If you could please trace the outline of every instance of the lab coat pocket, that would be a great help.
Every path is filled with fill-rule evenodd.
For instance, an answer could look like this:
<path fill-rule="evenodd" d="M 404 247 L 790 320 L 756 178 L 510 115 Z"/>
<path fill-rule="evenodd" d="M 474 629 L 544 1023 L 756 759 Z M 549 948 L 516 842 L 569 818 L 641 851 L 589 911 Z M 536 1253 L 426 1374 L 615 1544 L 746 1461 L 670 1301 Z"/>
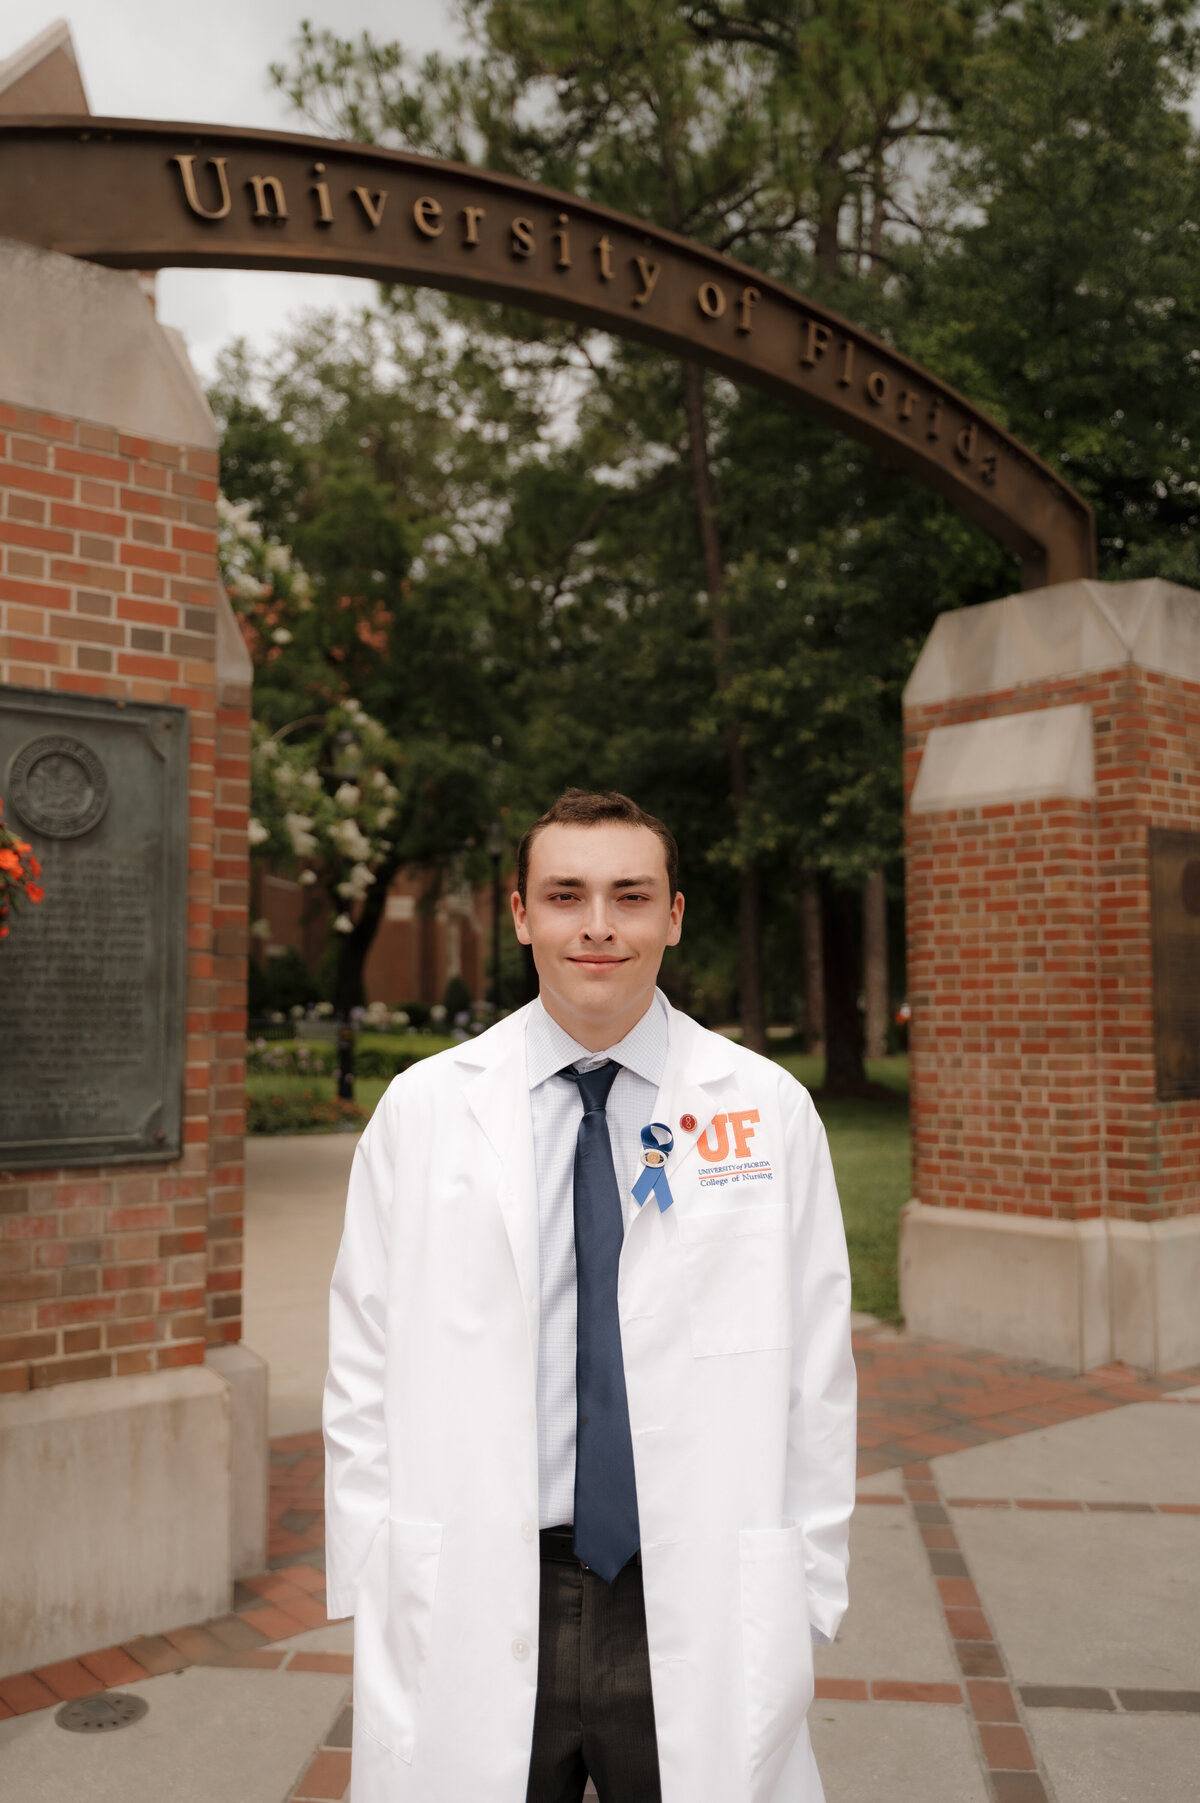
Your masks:
<path fill-rule="evenodd" d="M 789 1754 L 813 1698 L 814 1678 L 806 1587 L 803 1530 L 799 1525 L 767 1530 L 741 1529 L 739 1539 L 743 1648 L 751 1797 L 769 1796 Z"/>
<path fill-rule="evenodd" d="M 442 1532 L 441 1524 L 415 1523 L 389 1517 L 373 1542 L 359 1589 L 355 1620 L 355 1718 L 360 1728 L 408 1764 L 414 1757 L 421 1701 L 429 1655 Z"/>
<path fill-rule="evenodd" d="M 692 1350 L 697 1357 L 789 1347 L 792 1343 L 787 1204 L 757 1202 L 719 1210 L 678 1210 L 678 1230 L 691 1322 Z"/>

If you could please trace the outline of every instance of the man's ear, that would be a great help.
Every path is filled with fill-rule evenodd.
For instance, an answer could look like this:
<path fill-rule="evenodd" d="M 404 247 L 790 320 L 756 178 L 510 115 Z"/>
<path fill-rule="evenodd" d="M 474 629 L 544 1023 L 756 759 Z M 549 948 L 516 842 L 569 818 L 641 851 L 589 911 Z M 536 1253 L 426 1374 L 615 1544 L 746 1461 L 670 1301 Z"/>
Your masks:
<path fill-rule="evenodd" d="M 521 944 L 530 945 L 532 942 L 527 919 L 527 910 L 521 900 L 519 891 L 515 890 L 511 893 L 510 901 L 516 937 Z"/>
<path fill-rule="evenodd" d="M 682 921 L 684 911 L 685 901 L 682 892 L 677 890 L 671 905 L 671 921 L 666 942 L 666 946 L 674 946 L 680 942 Z"/>

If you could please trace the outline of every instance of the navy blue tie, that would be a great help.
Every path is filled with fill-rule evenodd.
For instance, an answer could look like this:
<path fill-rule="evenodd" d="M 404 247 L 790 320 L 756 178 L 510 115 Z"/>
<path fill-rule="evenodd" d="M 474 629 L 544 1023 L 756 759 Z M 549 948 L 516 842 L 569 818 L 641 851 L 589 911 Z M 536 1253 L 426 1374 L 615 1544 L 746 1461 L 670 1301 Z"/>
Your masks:
<path fill-rule="evenodd" d="M 609 1584 L 640 1548 L 636 1489 L 617 1300 L 619 1261 L 624 1234 L 624 1216 L 604 1108 L 620 1066 L 612 1060 L 588 1071 L 564 1070 L 559 1074 L 578 1084 L 584 1112 L 578 1130 L 574 1169 L 574 1226 L 577 1281 L 577 1430 L 574 1505 L 574 1550 L 577 1558 Z"/>

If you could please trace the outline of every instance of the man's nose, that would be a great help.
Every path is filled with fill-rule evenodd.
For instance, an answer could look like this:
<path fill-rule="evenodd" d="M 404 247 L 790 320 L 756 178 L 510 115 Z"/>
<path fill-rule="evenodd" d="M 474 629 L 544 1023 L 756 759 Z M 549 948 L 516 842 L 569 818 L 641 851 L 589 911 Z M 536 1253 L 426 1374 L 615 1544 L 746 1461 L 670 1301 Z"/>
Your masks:
<path fill-rule="evenodd" d="M 613 938 L 612 929 L 608 918 L 606 904 L 598 897 L 589 907 L 583 927 L 583 936 L 593 941 Z"/>

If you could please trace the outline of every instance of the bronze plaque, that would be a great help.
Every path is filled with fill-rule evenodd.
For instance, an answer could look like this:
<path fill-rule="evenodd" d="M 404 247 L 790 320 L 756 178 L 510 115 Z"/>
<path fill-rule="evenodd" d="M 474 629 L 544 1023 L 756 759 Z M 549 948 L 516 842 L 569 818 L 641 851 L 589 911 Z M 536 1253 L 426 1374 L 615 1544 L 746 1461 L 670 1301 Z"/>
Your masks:
<path fill-rule="evenodd" d="M 181 709 L 3 687 L 0 691 L 0 787 L 6 824 L 31 843 L 41 863 L 45 899 L 10 914 L 11 933 L 0 944 L 0 1169 L 175 1159 L 181 1150 L 186 934 L 187 784 L 187 714 Z"/>
<path fill-rule="evenodd" d="M 1153 958 L 1153 995 L 1157 1097 L 1164 1101 L 1200 1098 L 1200 833 L 1152 828 L 1149 833 L 1149 856 Z"/>

